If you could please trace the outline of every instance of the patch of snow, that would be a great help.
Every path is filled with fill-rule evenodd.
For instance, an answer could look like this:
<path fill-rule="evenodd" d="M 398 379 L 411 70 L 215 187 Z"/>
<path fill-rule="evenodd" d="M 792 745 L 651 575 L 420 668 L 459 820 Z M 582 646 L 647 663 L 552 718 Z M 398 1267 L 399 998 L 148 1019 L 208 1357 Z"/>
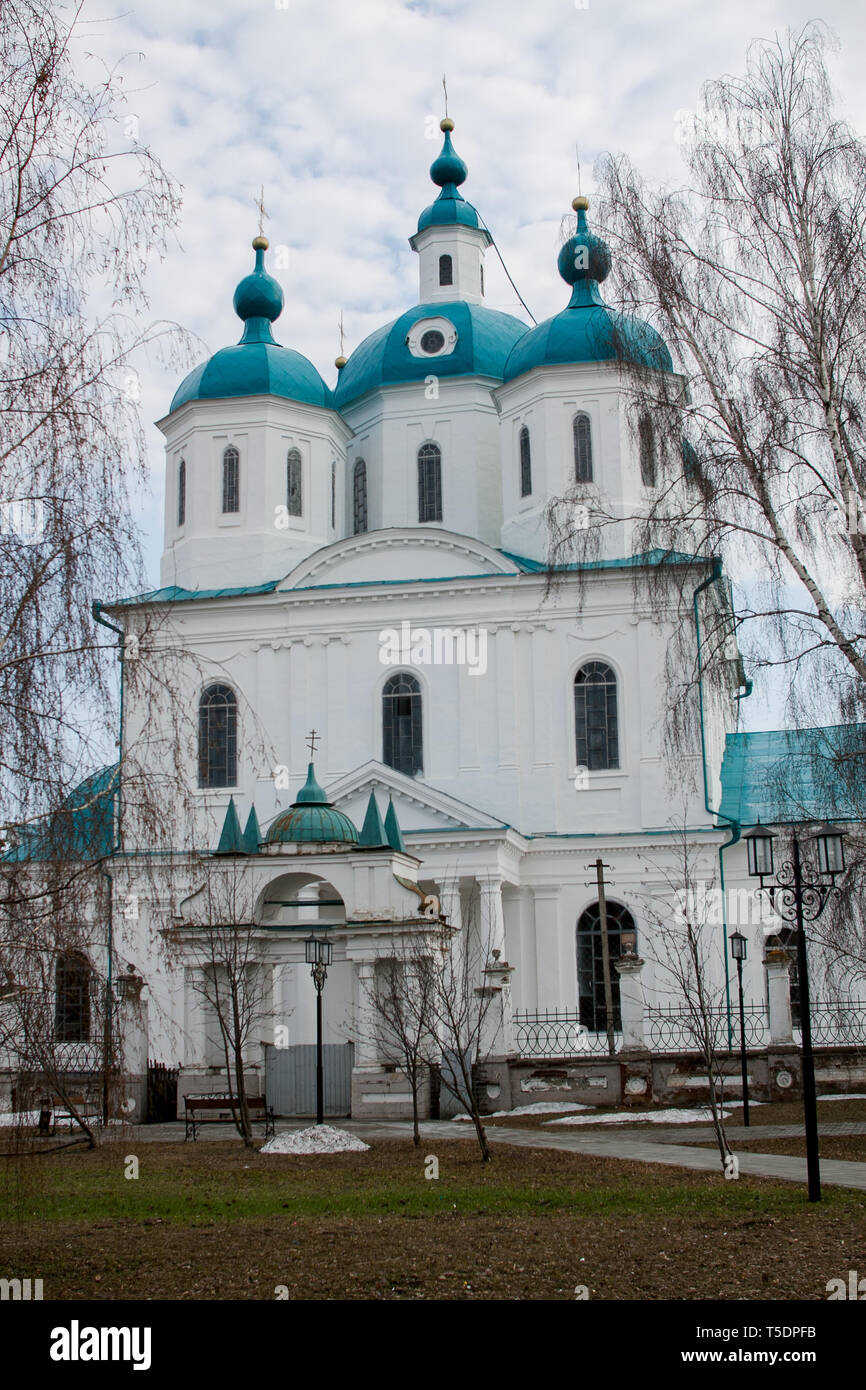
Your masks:
<path fill-rule="evenodd" d="M 536 1102 L 536 1103 L 515 1107 L 511 1110 L 503 1110 L 491 1113 L 482 1117 L 484 1119 L 517 1117 L 530 1115 L 553 1114 L 591 1110 L 596 1108 L 586 1104 L 574 1102 Z M 472 1116 L 461 1114 L 453 1118 L 460 1120 L 470 1120 Z"/>
<path fill-rule="evenodd" d="M 866 1100 L 866 1093 L 852 1093 L 848 1094 L 838 1094 L 817 1096 L 818 1102 L 829 1101 Z"/>
<path fill-rule="evenodd" d="M 38 1125 L 40 1117 L 40 1112 L 38 1111 L 16 1112 L 0 1112 L 0 1128 L 9 1127 L 9 1128 L 23 1126 Z"/>
<path fill-rule="evenodd" d="M 653 1112 L 619 1112 L 603 1114 L 568 1117 L 546 1121 L 547 1125 L 625 1124 L 680 1124 L 697 1123 L 706 1124 L 712 1122 L 712 1112 L 708 1109 L 704 1110 L 682 1109 L 667 1109 Z M 723 1118 L 728 1118 L 732 1112 L 725 1110 L 721 1112 Z"/>
<path fill-rule="evenodd" d="M 284 1131 L 271 1138 L 259 1152 L 263 1154 L 322 1154 L 346 1152 L 361 1152 L 369 1150 L 370 1146 L 347 1131 L 326 1124 L 308 1127 L 302 1130 Z"/>

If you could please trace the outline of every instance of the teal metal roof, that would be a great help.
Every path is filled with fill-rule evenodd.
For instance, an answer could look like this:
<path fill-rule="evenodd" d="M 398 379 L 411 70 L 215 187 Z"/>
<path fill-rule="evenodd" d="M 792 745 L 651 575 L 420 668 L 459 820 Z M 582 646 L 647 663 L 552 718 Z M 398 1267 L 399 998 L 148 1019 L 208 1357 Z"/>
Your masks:
<path fill-rule="evenodd" d="M 662 338 L 652 326 L 640 320 L 613 310 L 602 299 L 598 286 L 610 272 L 611 258 L 607 244 L 589 231 L 586 218 L 587 199 L 579 198 L 573 203 L 578 212 L 577 233 L 561 248 L 558 258 L 559 274 L 573 289 L 569 305 L 560 313 L 538 325 L 516 344 L 506 364 L 504 378 L 509 381 L 537 367 L 546 365 L 592 363 L 616 359 L 666 372 L 673 372 L 672 358 Z"/>
<path fill-rule="evenodd" d="M 546 563 L 501 550 L 502 554 L 528 573 L 544 573 L 551 569 L 556 572 L 638 568 L 643 567 L 651 567 L 664 564 L 673 565 L 694 565 L 710 563 L 706 558 L 657 548 L 652 550 L 626 557 L 569 563 L 550 567 Z"/>
<path fill-rule="evenodd" d="M 541 323 L 516 344 L 508 359 L 503 378 L 509 381 L 537 367 L 545 365 L 591 363 L 617 359 L 667 372 L 674 371 L 671 356 L 661 337 L 651 325 L 613 310 L 599 299 L 597 303 L 587 297 L 587 285 L 576 285 L 570 305 L 557 315 Z"/>
<path fill-rule="evenodd" d="M 423 382 L 426 377 L 486 376 L 501 381 L 506 362 L 513 347 L 528 331 L 526 324 L 513 316 L 463 301 L 416 305 L 365 339 L 351 355 L 341 372 L 335 395 L 336 408 L 340 409 L 367 392 L 388 384 Z M 444 318 L 452 323 L 457 333 L 457 341 L 453 352 L 447 355 L 415 357 L 409 350 L 406 339 L 415 323 L 427 318 Z"/>
<path fill-rule="evenodd" d="M 234 294 L 234 308 L 245 325 L 243 337 L 237 345 L 222 349 L 186 377 L 174 395 L 169 413 L 192 400 L 215 399 L 268 394 L 324 408 L 333 408 L 332 393 L 312 363 L 300 353 L 277 344 L 271 333 L 271 324 L 283 310 L 283 292 L 279 283 L 264 270 L 264 253 L 268 241 L 262 236 L 255 238 L 256 261 L 254 270 L 239 283 Z"/>
<path fill-rule="evenodd" d="M 106 606 L 115 607 L 200 600 L 205 600 L 259 595 L 273 592 L 279 583 L 279 578 L 258 585 L 219 589 L 197 590 L 186 589 L 179 586 L 167 586 L 139 595 L 118 600 L 116 604 Z"/>
<path fill-rule="evenodd" d="M 266 836 L 266 843 L 340 843 L 357 844 L 359 836 L 356 828 L 349 818 L 329 803 L 323 790 L 316 780 L 313 763 L 309 762 L 307 780 L 290 809 L 277 817 L 271 825 Z"/>
<path fill-rule="evenodd" d="M 99 770 L 80 783 L 65 799 L 61 806 L 54 814 L 17 831 L 18 843 L 2 857 L 5 861 L 15 863 L 64 859 L 76 861 L 91 861 L 109 856 L 114 852 L 116 802 L 119 786 L 119 765 L 115 764 Z"/>
<path fill-rule="evenodd" d="M 721 774 L 722 796 L 719 815 L 742 826 L 793 822 L 863 818 L 863 792 L 866 785 L 866 724 L 727 734 Z"/>

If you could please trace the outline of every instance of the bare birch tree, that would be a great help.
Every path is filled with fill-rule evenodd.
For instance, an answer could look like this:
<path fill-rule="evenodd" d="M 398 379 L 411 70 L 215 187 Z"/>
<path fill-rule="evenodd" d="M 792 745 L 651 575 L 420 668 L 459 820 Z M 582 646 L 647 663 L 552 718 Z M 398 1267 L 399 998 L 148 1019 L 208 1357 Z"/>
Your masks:
<path fill-rule="evenodd" d="M 189 924 L 181 929 L 185 948 L 184 960 L 195 968 L 193 988 L 205 1005 L 208 1021 L 216 1026 L 231 1097 L 231 1107 L 235 1125 L 245 1145 L 252 1147 L 253 1129 L 249 1111 L 246 1070 L 256 1029 L 272 1019 L 272 997 L 273 979 L 262 959 L 262 929 L 254 920 L 254 901 L 245 871 L 236 859 L 212 860 L 200 864 L 203 884 L 189 908 Z"/>
<path fill-rule="evenodd" d="M 394 1059 L 401 1066 L 411 1090 L 413 1115 L 413 1142 L 416 1147 L 420 1146 L 419 1099 L 424 1079 L 429 1077 L 434 1060 L 436 981 L 437 976 L 436 963 L 426 939 L 426 932 L 419 935 L 402 937 L 389 954 L 378 959 L 369 991 L 369 1006 L 381 1056 Z"/>
<path fill-rule="evenodd" d="M 697 852 L 688 839 L 685 819 L 675 835 L 676 865 L 653 865 L 670 892 L 670 900 L 651 898 L 645 900 L 646 915 L 653 928 L 653 954 L 648 956 L 682 1012 L 684 1035 L 701 1057 L 707 1080 L 711 1118 L 724 1172 L 730 1174 L 732 1153 L 726 1136 L 724 1102 L 724 1074 L 720 1064 L 720 1053 L 728 1050 L 719 1044 L 724 1030 L 725 985 L 723 944 L 720 949 L 718 926 L 706 920 L 714 914 L 707 911 L 715 881 L 698 875 Z"/>
<path fill-rule="evenodd" d="M 641 502 L 632 509 L 636 551 L 684 552 L 711 562 L 719 557 L 752 578 L 738 600 L 735 629 L 750 665 L 785 683 L 790 714 L 799 722 L 862 718 L 866 699 L 866 420 L 862 409 L 866 367 L 866 145 L 837 114 L 825 59 L 831 38 L 817 22 L 792 35 L 752 45 L 744 75 L 722 77 L 704 87 L 702 110 L 684 133 L 685 179 L 680 187 L 652 187 L 625 155 L 603 157 L 596 172 L 602 198 L 593 204 L 593 229 L 610 243 L 618 305 L 652 323 L 671 349 L 675 373 L 632 364 L 626 334 L 612 333 L 622 365 L 635 448 L 644 472 Z M 552 524 L 552 560 L 589 558 L 603 528 L 623 524 L 623 509 L 586 493 L 589 524 L 575 524 L 573 497 Z M 672 714 L 689 701 L 700 671 L 683 623 L 672 639 L 668 673 Z M 656 588 L 658 605 L 691 604 L 694 571 L 661 564 L 641 577 Z M 728 647 L 730 615 L 721 605 L 716 626 L 703 633 L 707 657 Z"/>

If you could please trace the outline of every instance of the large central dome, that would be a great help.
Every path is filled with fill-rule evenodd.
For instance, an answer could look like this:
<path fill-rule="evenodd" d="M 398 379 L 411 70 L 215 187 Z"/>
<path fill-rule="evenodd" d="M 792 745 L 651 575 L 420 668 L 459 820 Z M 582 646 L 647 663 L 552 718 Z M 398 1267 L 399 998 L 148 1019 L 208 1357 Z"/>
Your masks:
<path fill-rule="evenodd" d="M 427 377 L 484 376 L 502 381 L 506 361 L 513 347 L 528 331 L 527 324 L 508 314 L 464 301 L 419 304 L 365 339 L 352 354 L 342 371 L 335 395 L 337 409 L 366 393 L 384 385 L 424 381 Z M 420 335 L 420 348 L 410 346 L 413 329 L 429 319 L 435 333 L 439 331 L 438 321 L 447 321 L 456 335 L 452 350 L 444 353 L 439 344 L 429 356 L 423 352 L 424 334 Z"/>

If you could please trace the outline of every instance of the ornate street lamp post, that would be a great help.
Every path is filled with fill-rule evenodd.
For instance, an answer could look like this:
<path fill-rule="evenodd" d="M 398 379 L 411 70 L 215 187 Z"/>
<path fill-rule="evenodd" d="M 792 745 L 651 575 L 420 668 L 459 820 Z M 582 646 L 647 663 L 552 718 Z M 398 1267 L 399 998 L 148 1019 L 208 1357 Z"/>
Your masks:
<path fill-rule="evenodd" d="M 305 939 L 306 962 L 312 966 L 311 973 L 317 992 L 317 1066 L 316 1077 L 317 1111 L 316 1124 L 320 1126 L 323 1122 L 324 1089 L 323 1072 L 322 1013 L 322 994 L 327 974 L 327 968 L 332 962 L 333 948 L 331 942 L 312 937 Z"/>
<path fill-rule="evenodd" d="M 809 1201 L 819 1201 L 821 1197 L 815 1077 L 812 1046 L 808 966 L 804 921 L 815 921 L 823 912 L 831 895 L 838 890 L 834 880 L 845 869 L 843 833 L 832 825 L 824 824 L 810 837 L 814 844 L 817 860 L 817 875 L 807 867 L 804 875 L 799 841 L 795 833 L 792 845 L 792 860 L 783 862 L 775 873 L 776 883 L 766 887 L 764 880 L 774 874 L 773 849 L 774 833 L 759 824 L 745 836 L 748 848 L 749 874 L 761 880 L 760 892 L 765 892 L 774 909 L 785 921 L 796 922 L 801 1014 L 803 1088 Z M 828 884 L 822 880 L 827 876 L 833 881 Z"/>
<path fill-rule="evenodd" d="M 740 1042 L 743 1112 L 743 1122 L 746 1127 L 750 1126 L 745 1026 L 743 983 L 743 963 L 747 957 L 747 938 L 737 930 L 730 937 L 731 954 L 736 963 L 738 976 L 740 1024 Z"/>

